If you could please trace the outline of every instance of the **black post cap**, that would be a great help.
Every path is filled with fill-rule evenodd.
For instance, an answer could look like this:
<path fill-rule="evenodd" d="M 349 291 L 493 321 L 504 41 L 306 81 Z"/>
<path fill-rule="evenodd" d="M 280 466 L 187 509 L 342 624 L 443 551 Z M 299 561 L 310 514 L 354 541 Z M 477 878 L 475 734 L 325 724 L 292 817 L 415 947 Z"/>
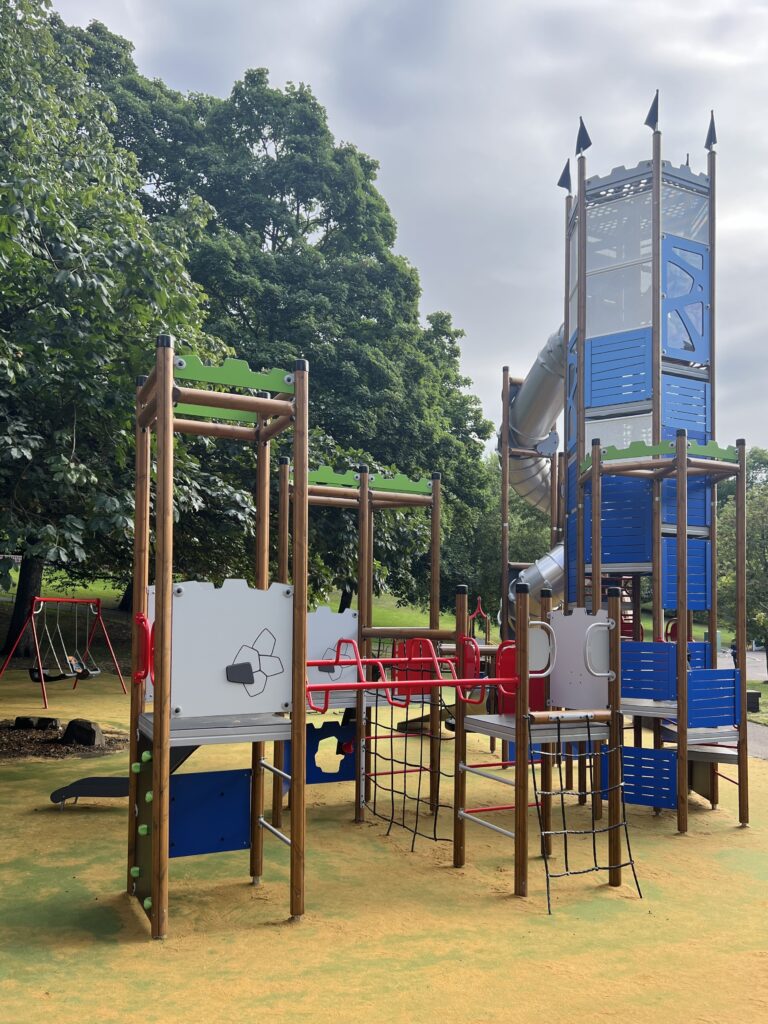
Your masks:
<path fill-rule="evenodd" d="M 262 398 L 270 398 L 270 391 L 260 390 L 255 392 L 255 397 Z"/>
<path fill-rule="evenodd" d="M 607 597 L 621 597 L 621 588 L 618 586 L 611 586 L 607 588 Z"/>
<path fill-rule="evenodd" d="M 687 430 L 684 428 L 679 428 L 676 432 L 676 436 L 679 437 L 687 436 Z"/>
<path fill-rule="evenodd" d="M 369 468 L 367 464 L 360 464 L 358 467 L 358 473 L 363 474 L 368 474 L 369 470 Z"/>
<path fill-rule="evenodd" d="M 459 595 L 464 594 L 468 594 L 468 585 L 464 584 L 461 584 L 456 586 L 456 594 Z"/>
<path fill-rule="evenodd" d="M 434 481 L 438 481 L 441 480 L 441 473 L 439 472 L 433 472 L 431 475 L 431 479 Z"/>
<path fill-rule="evenodd" d="M 156 348 L 168 348 L 173 349 L 174 345 L 174 339 L 172 335 L 168 334 L 158 334 L 156 341 Z"/>
<path fill-rule="evenodd" d="M 529 594 L 530 590 L 529 584 L 522 582 L 516 582 L 515 589 L 517 594 Z"/>
<path fill-rule="evenodd" d="M 551 598 L 553 593 L 552 589 L 548 587 L 541 588 L 540 596 L 543 598 Z"/>
<path fill-rule="evenodd" d="M 308 371 L 309 368 L 307 359 L 297 359 L 294 364 L 294 371 Z"/>
<path fill-rule="evenodd" d="M 600 443 L 600 438 L 593 438 L 591 442 L 592 446 L 600 446 L 601 442 Z"/>
<path fill-rule="evenodd" d="M 136 387 L 139 388 L 143 386 L 148 380 L 148 375 L 139 375 L 136 379 Z"/>
<path fill-rule="evenodd" d="M 741 438 L 736 440 L 736 446 L 738 447 L 742 447 L 746 446 L 746 440 L 743 438 Z"/>
<path fill-rule="evenodd" d="M 286 456 L 280 456 L 278 461 L 279 465 L 289 465 L 290 463 L 290 457 Z"/>

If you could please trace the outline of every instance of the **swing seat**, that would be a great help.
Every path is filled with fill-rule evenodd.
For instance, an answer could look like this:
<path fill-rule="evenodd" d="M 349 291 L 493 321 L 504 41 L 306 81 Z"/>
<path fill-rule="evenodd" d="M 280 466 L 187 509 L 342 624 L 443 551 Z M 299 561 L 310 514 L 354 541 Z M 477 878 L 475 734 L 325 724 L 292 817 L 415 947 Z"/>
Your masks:
<path fill-rule="evenodd" d="M 71 675 L 64 673 L 52 672 L 45 669 L 43 671 L 43 680 L 45 683 L 61 681 L 66 678 L 71 678 Z M 41 681 L 40 676 L 40 670 L 36 667 L 30 667 L 28 671 L 32 681 L 39 683 Z"/>

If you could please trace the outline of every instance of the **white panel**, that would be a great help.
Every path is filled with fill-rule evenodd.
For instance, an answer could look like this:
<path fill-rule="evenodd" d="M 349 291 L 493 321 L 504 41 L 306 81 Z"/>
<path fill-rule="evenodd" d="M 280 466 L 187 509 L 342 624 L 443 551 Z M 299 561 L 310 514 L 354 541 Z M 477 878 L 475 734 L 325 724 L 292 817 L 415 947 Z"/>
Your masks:
<path fill-rule="evenodd" d="M 337 642 L 342 639 L 358 640 L 358 612 L 348 608 L 342 613 L 335 613 L 328 607 L 321 607 L 307 615 L 308 641 L 307 661 L 335 658 Z M 325 672 L 316 667 L 308 667 L 307 678 L 310 683 L 337 682 L 357 682 L 358 674 L 356 667 L 335 667 L 332 672 Z M 328 708 L 353 707 L 356 702 L 356 692 L 352 690 L 331 692 Z M 319 706 L 323 706 L 326 696 L 321 692 L 315 692 L 313 696 L 314 703 Z M 342 658 L 354 658 L 353 649 L 349 646 L 342 650 Z"/>
<path fill-rule="evenodd" d="M 599 438 L 602 447 L 613 446 L 619 449 L 623 449 L 627 447 L 634 441 L 652 442 L 652 414 L 644 414 L 602 418 L 587 418 L 586 423 L 586 438 Z"/>
<path fill-rule="evenodd" d="M 275 582 L 268 590 L 251 589 L 245 580 L 226 580 L 220 589 L 211 583 L 194 581 L 174 584 L 173 593 L 171 705 L 173 718 L 179 719 L 281 712 L 291 708 L 293 587 Z M 233 682 L 227 679 L 227 666 L 231 671 L 247 677 L 248 682 Z M 149 588 L 150 616 L 154 613 L 154 588 Z"/>
<path fill-rule="evenodd" d="M 540 627 L 531 626 L 529 629 L 529 673 L 540 673 L 546 670 L 549 661 L 550 651 L 550 638 L 546 631 Z"/>
<path fill-rule="evenodd" d="M 608 706 L 607 679 L 594 676 L 586 667 L 584 653 L 585 638 L 588 627 L 597 622 L 607 623 L 607 612 L 603 609 L 595 615 L 588 614 L 585 609 L 577 608 L 569 616 L 560 611 L 551 612 L 550 623 L 556 635 L 557 648 L 556 663 L 551 676 L 550 697 L 553 706 L 571 709 L 602 709 Z M 591 664 L 599 672 L 608 672 L 608 628 L 598 628 L 590 632 L 589 637 Z"/>

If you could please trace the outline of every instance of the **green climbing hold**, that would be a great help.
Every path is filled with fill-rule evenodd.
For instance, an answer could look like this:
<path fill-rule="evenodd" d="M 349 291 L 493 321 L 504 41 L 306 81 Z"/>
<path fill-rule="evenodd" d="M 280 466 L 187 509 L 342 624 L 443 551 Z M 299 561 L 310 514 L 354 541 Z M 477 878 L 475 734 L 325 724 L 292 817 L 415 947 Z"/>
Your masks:
<path fill-rule="evenodd" d="M 153 800 L 153 793 L 150 789 L 145 795 L 145 802 L 150 804 Z"/>
<path fill-rule="evenodd" d="M 142 824 L 138 826 L 138 832 L 139 836 L 146 837 L 149 833 L 149 826 L 146 824 Z"/>
<path fill-rule="evenodd" d="M 139 866 L 134 866 L 130 868 L 130 874 L 132 878 L 137 879 L 141 876 L 141 870 Z"/>
<path fill-rule="evenodd" d="M 152 752 L 147 750 L 143 752 L 141 756 L 141 761 L 144 763 L 149 763 L 152 759 Z"/>
<path fill-rule="evenodd" d="M 141 770 L 141 766 L 140 762 L 133 762 L 131 765 L 131 772 L 135 774 L 139 774 Z"/>
<path fill-rule="evenodd" d="M 146 911 L 150 911 L 152 907 L 152 901 L 151 897 L 146 897 L 143 902 L 143 907 Z"/>

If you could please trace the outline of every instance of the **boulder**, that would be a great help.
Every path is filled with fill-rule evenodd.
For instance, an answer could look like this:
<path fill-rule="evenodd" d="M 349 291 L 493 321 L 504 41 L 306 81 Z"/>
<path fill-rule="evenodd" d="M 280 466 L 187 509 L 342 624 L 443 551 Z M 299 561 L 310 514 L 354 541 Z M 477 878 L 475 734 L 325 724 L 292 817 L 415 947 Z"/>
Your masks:
<path fill-rule="evenodd" d="M 52 730 L 60 730 L 62 724 L 60 719 L 49 717 L 39 717 L 37 720 L 36 729 L 45 731 Z"/>
<path fill-rule="evenodd" d="M 760 691 L 756 690 L 748 690 L 746 691 L 747 703 L 747 712 L 759 712 L 760 708 Z"/>
<path fill-rule="evenodd" d="M 37 724 L 39 720 L 38 717 L 30 716 L 16 716 L 14 724 L 14 728 L 22 730 L 30 730 L 35 729 L 39 726 Z"/>
<path fill-rule="evenodd" d="M 63 745 L 82 745 L 97 748 L 104 748 L 106 744 L 101 728 L 97 723 L 81 719 L 74 719 L 68 723 L 61 740 Z"/>

